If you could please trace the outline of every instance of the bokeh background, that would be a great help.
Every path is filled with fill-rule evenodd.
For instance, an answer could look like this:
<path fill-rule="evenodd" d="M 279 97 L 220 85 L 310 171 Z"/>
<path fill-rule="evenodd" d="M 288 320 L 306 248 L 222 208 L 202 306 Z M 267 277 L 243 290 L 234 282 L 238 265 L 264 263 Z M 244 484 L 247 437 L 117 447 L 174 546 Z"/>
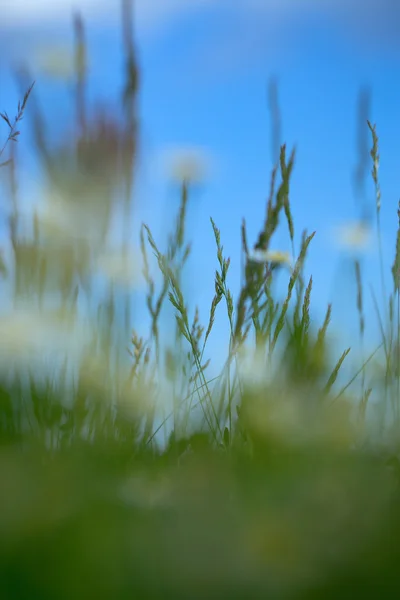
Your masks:
<path fill-rule="evenodd" d="M 316 231 L 305 270 L 313 275 L 312 312 L 321 321 L 328 302 L 333 302 L 332 332 L 339 349 L 351 345 L 353 351 L 342 372 L 346 378 L 359 360 L 357 344 L 356 289 L 353 258 L 356 254 L 362 261 L 367 320 L 366 339 L 370 349 L 375 349 L 379 329 L 368 287 L 371 283 L 381 300 L 377 245 L 374 232 L 375 200 L 369 151 L 373 142 L 365 120 L 377 123 L 381 160 L 379 173 L 382 193 L 381 226 L 386 275 L 389 282 L 397 225 L 399 138 L 399 75 L 400 47 L 396 25 L 400 17 L 400 8 L 389 0 L 334 0 L 321 3 L 316 0 L 197 0 L 185 1 L 135 0 L 133 26 L 140 75 L 138 103 L 139 131 L 131 232 L 132 245 L 138 244 L 139 223 L 146 221 L 161 244 L 179 205 L 176 164 L 181 157 L 195 169 L 195 179 L 188 211 L 188 237 L 194 241 L 184 286 L 191 303 L 199 305 L 201 315 L 207 316 L 214 291 L 215 243 L 209 219 L 211 215 L 220 230 L 226 255 L 231 257 L 230 282 L 234 296 L 240 288 L 241 262 L 240 224 L 245 216 L 251 241 L 255 241 L 264 215 L 272 168 L 278 159 L 280 143 L 287 143 L 287 154 L 296 147 L 296 162 L 290 190 L 298 252 L 302 230 Z M 36 81 L 34 94 L 49 124 L 49 136 L 55 143 L 72 129 L 75 121 L 72 14 L 78 10 L 84 20 L 88 54 L 87 102 L 99 101 L 117 113 L 124 74 L 124 51 L 121 41 L 121 12 L 119 2 L 90 0 L 66 1 L 0 0 L 0 106 L 12 113 L 22 92 L 14 71 L 25 64 Z M 19 147 L 20 195 L 27 207 L 40 192 L 41 170 L 30 135 L 28 110 Z M 217 319 L 210 341 L 216 372 L 227 349 L 228 323 Z M 148 325 L 139 283 L 132 299 L 138 329 L 144 332 Z M 273 249 L 292 252 L 286 225 L 281 226 L 273 241 Z M 350 231 L 361 220 L 372 224 L 371 236 L 359 244 Z M 116 219 L 115 238 L 122 223 Z M 286 279 L 282 279 L 281 290 L 286 291 Z"/>

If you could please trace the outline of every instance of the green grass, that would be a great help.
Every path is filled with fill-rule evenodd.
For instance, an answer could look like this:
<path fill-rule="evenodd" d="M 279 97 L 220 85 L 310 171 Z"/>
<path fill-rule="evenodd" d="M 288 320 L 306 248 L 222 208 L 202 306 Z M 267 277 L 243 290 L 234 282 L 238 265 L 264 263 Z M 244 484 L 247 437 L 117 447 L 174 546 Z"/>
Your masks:
<path fill-rule="evenodd" d="M 384 278 L 384 259 L 380 242 L 381 299 L 372 291 L 381 337 L 374 352 L 368 356 L 364 338 L 366 321 L 362 264 L 354 261 L 359 332 L 363 360 L 347 384 L 337 380 L 350 348 L 335 356 L 328 332 L 332 308 L 329 304 L 323 322 L 317 322 L 311 313 L 313 278 L 305 279 L 304 268 L 315 232 L 303 231 L 299 243 L 291 210 L 290 184 L 295 166 L 295 153 L 281 147 L 258 237 L 251 243 L 244 219 L 241 232 L 243 266 L 241 289 L 236 299 L 230 289 L 230 259 L 225 253 L 218 223 L 209 222 L 216 249 L 215 293 L 206 316 L 187 302 L 182 289 L 192 245 L 186 240 L 186 215 L 193 183 L 183 172 L 179 210 L 164 249 L 145 223 L 138 232 L 141 267 L 150 326 L 146 337 L 136 331 L 131 289 L 122 288 L 109 272 L 104 296 L 93 294 L 93 282 L 114 212 L 119 210 L 128 224 L 137 162 L 137 115 L 138 73 L 133 42 L 127 28 L 123 31 L 126 56 L 126 83 L 119 116 L 93 112 L 85 105 L 86 71 L 85 25 L 75 16 L 77 136 L 55 148 L 48 145 L 46 126 L 28 71 L 18 73 L 19 81 L 27 90 L 13 122 L 5 112 L 1 116 L 9 131 L 0 154 L 11 153 L 1 166 L 9 187 L 2 199 L 9 218 L 9 255 L 1 255 L 1 274 L 13 308 L 0 323 L 1 378 L 0 383 L 0 582 L 1 598 L 233 598 L 330 598 L 399 593 L 397 534 L 400 530 L 398 441 L 400 372 L 399 325 L 400 223 L 396 241 L 391 292 Z M 25 111 L 30 115 L 37 150 L 48 185 L 30 223 L 30 234 L 24 234 L 18 187 L 17 127 Z M 229 333 L 227 357 L 219 375 L 210 377 L 208 347 L 216 318 L 227 318 Z M 386 450 L 371 441 L 367 413 L 372 392 L 386 409 Z M 380 236 L 379 140 L 376 127 L 367 122 L 371 135 L 372 182 L 375 187 L 378 240 Z M 292 245 L 292 258 L 270 250 L 275 232 L 284 225 Z M 129 227 L 120 233 L 119 265 L 123 271 L 130 259 Z M 375 384 L 370 369 L 378 351 L 384 354 L 383 386 Z M 288 280 L 285 297 L 277 297 L 273 285 L 278 272 Z M 162 335 L 168 305 L 176 321 L 166 324 L 173 334 L 166 347 Z M 130 22 L 130 1 L 124 1 L 125 23 Z M 70 349 L 71 331 L 80 348 Z M 89 308 L 82 316 L 82 299 Z"/>

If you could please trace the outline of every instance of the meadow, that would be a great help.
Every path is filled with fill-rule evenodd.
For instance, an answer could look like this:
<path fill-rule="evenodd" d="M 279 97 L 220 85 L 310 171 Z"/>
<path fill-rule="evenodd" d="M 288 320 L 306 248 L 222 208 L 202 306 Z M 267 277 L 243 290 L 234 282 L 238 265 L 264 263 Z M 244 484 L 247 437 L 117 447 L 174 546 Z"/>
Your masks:
<path fill-rule="evenodd" d="M 210 217 L 210 234 L 215 240 L 215 293 L 206 316 L 186 301 L 182 282 L 190 285 L 191 274 L 186 268 L 191 251 L 185 224 L 197 167 L 189 160 L 178 169 L 180 203 L 164 248 L 145 222 L 138 227 L 138 250 L 132 251 L 130 225 L 138 149 L 140 74 L 129 26 L 122 31 L 126 58 L 126 81 L 119 114 L 95 110 L 86 103 L 87 56 L 84 21 L 76 14 L 73 24 L 75 37 L 76 131 L 56 145 L 48 143 L 45 116 L 37 100 L 38 85 L 26 68 L 15 75 L 24 93 L 13 118 L 8 111 L 0 114 L 6 133 L 1 151 L 2 203 L 6 234 L 0 260 L 4 305 L 0 321 L 1 378 L 0 383 L 0 598 L 69 598 L 328 598 L 366 596 L 396 597 L 400 591 L 396 537 L 400 530 L 399 489 L 400 349 L 400 207 L 397 239 L 393 240 L 392 279 L 388 287 L 380 243 L 381 289 L 373 293 L 375 314 L 365 314 L 362 263 L 353 261 L 358 296 L 354 301 L 363 358 L 350 380 L 340 381 L 340 372 L 351 348 L 336 355 L 330 337 L 331 304 L 320 323 L 311 314 L 313 279 L 304 277 L 304 267 L 316 233 L 304 231 L 298 241 L 294 233 L 290 184 L 296 168 L 296 153 L 283 145 L 273 172 L 257 239 L 249 240 L 245 214 L 241 229 L 242 261 L 241 291 L 235 298 L 230 288 L 230 258 L 225 253 L 219 225 Z M 29 124 L 43 176 L 40 200 L 28 216 L 19 196 L 18 152 Z M 216 377 L 208 375 L 212 358 L 208 345 L 216 319 L 228 319 L 229 337 L 223 368 Z M 368 122 L 371 181 L 375 191 L 376 231 L 380 241 L 381 195 L 379 177 L 379 126 Z M 150 326 L 146 336 L 139 335 L 131 296 L 140 277 Z M 366 319 L 377 319 L 381 336 L 371 354 L 364 343 Z M 372 396 L 382 409 L 379 436 L 372 435 L 368 414 Z M 287 228 L 292 255 L 272 250 L 277 229 Z M 110 231 L 117 212 L 125 224 L 116 244 Z M 384 372 L 378 384 L 371 370 L 377 355 L 383 356 Z M 131 2 L 123 2 L 124 24 L 131 22 Z M 170 343 L 166 345 L 161 334 L 169 314 Z M 283 298 L 274 285 L 278 276 L 285 283 Z M 358 234 L 370 225 L 360 221 Z"/>

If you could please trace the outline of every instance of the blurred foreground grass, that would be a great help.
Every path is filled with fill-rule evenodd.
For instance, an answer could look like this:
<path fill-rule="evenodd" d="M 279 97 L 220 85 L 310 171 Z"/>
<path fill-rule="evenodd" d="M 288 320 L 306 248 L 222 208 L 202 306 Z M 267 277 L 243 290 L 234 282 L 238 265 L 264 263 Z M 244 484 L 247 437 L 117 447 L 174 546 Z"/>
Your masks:
<path fill-rule="evenodd" d="M 34 444 L 23 449 L 3 445 L 0 456 L 1 495 L 0 506 L 1 598 L 8 598 L 225 598 L 331 598 L 378 594 L 382 597 L 396 597 L 399 592 L 397 536 L 400 532 L 399 489 L 396 473 L 383 466 L 382 459 L 365 453 L 344 451 L 321 444 L 292 447 L 276 443 L 253 454 L 251 458 L 241 451 L 230 453 L 214 450 L 201 437 L 192 439 L 191 450 L 176 460 L 176 448 L 159 456 L 138 452 L 128 456 L 118 444 L 105 443 L 92 446 L 82 443 L 55 455 Z"/>

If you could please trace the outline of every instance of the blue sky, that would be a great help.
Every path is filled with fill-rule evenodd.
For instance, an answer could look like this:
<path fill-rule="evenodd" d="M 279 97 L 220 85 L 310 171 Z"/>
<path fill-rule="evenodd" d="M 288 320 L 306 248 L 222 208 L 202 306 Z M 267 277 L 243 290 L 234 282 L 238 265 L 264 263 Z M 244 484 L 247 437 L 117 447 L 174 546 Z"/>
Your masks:
<path fill-rule="evenodd" d="M 199 305 L 205 323 L 214 290 L 212 273 L 217 266 L 210 215 L 220 229 L 225 252 L 232 260 L 230 280 L 233 291 L 238 292 L 240 277 L 240 223 L 246 217 L 250 243 L 256 240 L 263 218 L 274 157 L 271 152 L 271 125 L 266 89 L 271 76 L 277 76 L 282 126 L 282 142 L 287 142 L 288 154 L 295 144 L 298 153 L 292 181 L 291 198 L 298 250 L 302 229 L 317 232 L 310 248 L 306 271 L 314 276 L 313 313 L 322 319 L 328 300 L 334 303 L 333 326 L 343 337 L 343 345 L 356 343 L 357 325 L 355 290 L 350 259 L 339 253 L 334 243 L 334 227 L 360 217 L 360 210 L 351 180 L 357 161 L 357 105 L 360 86 L 368 85 L 372 92 L 370 120 L 376 123 L 380 140 L 383 238 L 387 286 L 391 287 L 390 275 L 397 223 L 400 122 L 400 43 L 395 25 L 400 19 L 400 6 L 389 0 L 351 1 L 277 0 L 137 0 L 137 40 L 141 73 L 141 168 L 137 187 L 138 219 L 148 222 L 158 240 L 169 212 L 172 225 L 179 198 L 159 168 L 160 157 L 168 146 L 201 146 L 210 156 L 214 166 L 204 187 L 194 195 L 189 208 L 189 237 L 193 239 L 193 253 L 185 284 L 193 302 Z M 119 2 L 29 0 L 0 0 L 3 16 L 0 28 L 0 108 L 12 114 L 19 94 L 11 75 L 11 66 L 18 60 L 30 58 L 39 44 L 51 46 L 72 42 L 70 8 L 80 8 L 86 21 L 90 58 L 90 98 L 99 97 L 118 107 L 122 68 Z M 38 73 L 35 92 L 55 129 L 73 122 L 72 107 L 65 82 L 48 81 Z M 374 285 L 379 298 L 378 260 L 374 245 L 363 257 L 364 281 Z M 270 247 L 290 251 L 290 241 L 284 221 Z M 375 316 L 369 300 L 366 307 L 369 338 L 372 342 L 377 333 Z M 366 200 L 374 211 L 374 193 L 369 164 L 365 178 Z M 213 342 L 217 350 L 227 330 L 221 325 Z M 22 150 L 26 169 L 35 169 L 29 152 Z M 28 137 L 27 115 L 19 147 L 26 145 Z"/>

